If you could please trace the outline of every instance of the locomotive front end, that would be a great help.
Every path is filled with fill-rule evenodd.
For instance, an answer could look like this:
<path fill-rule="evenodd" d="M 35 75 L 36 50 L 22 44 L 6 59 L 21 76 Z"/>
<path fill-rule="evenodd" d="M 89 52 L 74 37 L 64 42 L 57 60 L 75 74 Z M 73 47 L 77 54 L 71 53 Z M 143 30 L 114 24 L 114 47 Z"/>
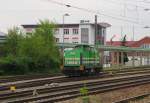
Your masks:
<path fill-rule="evenodd" d="M 68 50 L 64 52 L 64 64 L 63 73 L 67 75 L 76 75 L 76 76 L 80 74 L 80 63 L 81 65 L 80 60 L 80 52 L 82 52 L 78 49 L 73 49 L 75 50 Z"/>

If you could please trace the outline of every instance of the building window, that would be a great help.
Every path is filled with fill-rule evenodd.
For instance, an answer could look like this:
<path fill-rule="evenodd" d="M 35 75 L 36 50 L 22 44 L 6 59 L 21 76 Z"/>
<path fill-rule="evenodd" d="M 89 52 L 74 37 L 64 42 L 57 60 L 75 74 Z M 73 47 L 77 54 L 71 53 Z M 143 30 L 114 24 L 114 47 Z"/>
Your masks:
<path fill-rule="evenodd" d="M 78 34 L 78 29 L 73 29 L 73 34 Z"/>
<path fill-rule="evenodd" d="M 64 38 L 64 43 L 69 43 L 69 38 Z"/>
<path fill-rule="evenodd" d="M 59 38 L 55 38 L 55 40 L 58 44 L 59 42 Z"/>
<path fill-rule="evenodd" d="M 146 48 L 146 44 L 142 44 L 144 45 L 144 48 Z"/>
<path fill-rule="evenodd" d="M 64 34 L 69 35 L 69 29 L 64 29 L 63 32 Z"/>
<path fill-rule="evenodd" d="M 73 37 L 72 39 L 72 43 L 73 43 L 77 44 L 78 42 L 78 37 Z"/>
<path fill-rule="evenodd" d="M 144 44 L 139 47 L 146 48 L 150 48 L 150 44 Z"/>
<path fill-rule="evenodd" d="M 33 28 L 26 28 L 26 33 L 32 33 L 33 32 Z"/>
<path fill-rule="evenodd" d="M 150 48 L 150 44 L 145 44 L 145 48 Z"/>
<path fill-rule="evenodd" d="M 59 29 L 57 29 L 59 28 L 55 29 L 54 33 L 57 34 L 59 34 Z"/>
<path fill-rule="evenodd" d="M 87 28 L 81 28 L 81 43 L 89 43 L 89 29 Z"/>
<path fill-rule="evenodd" d="M 102 34 L 104 37 L 105 33 L 105 29 L 102 29 L 103 33 Z"/>

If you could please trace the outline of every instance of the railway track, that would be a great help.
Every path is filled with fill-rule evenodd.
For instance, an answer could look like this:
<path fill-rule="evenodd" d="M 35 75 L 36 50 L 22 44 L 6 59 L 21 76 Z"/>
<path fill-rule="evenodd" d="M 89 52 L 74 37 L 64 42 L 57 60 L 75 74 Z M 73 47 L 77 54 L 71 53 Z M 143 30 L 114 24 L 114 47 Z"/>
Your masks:
<path fill-rule="evenodd" d="M 22 103 L 26 102 L 27 103 L 31 102 L 38 103 L 50 103 L 65 100 L 73 98 L 80 96 L 79 90 L 85 83 L 82 82 L 84 81 L 75 81 L 77 82 L 72 82 L 62 83 L 58 86 L 54 87 L 46 86 L 48 87 L 43 87 L 29 88 L 25 90 L 19 90 L 14 93 L 10 94 L 6 93 L 7 94 L 1 94 L 0 97 L 0 101 L 3 103 Z M 122 76 L 118 78 L 119 77 L 108 78 L 91 80 L 87 80 L 86 86 L 87 86 L 89 90 L 89 94 L 93 94 L 103 92 L 119 89 L 127 87 L 135 86 L 143 84 L 150 83 L 150 73 L 144 73 L 142 74 L 138 74 L 127 76 Z M 40 95 L 34 96 L 32 96 L 33 90 L 34 90 L 36 89 L 39 94 Z"/>
<path fill-rule="evenodd" d="M 8 91 L 10 88 L 10 86 L 16 86 L 17 89 L 26 88 L 31 87 L 42 86 L 46 84 L 55 83 L 53 82 L 58 83 L 73 81 L 77 81 L 86 80 L 93 79 L 102 78 L 111 77 L 118 76 L 129 75 L 138 74 L 145 73 L 149 72 L 150 74 L 150 69 L 145 69 L 140 71 L 138 70 L 139 71 L 134 71 L 128 72 L 130 71 L 122 72 L 123 71 L 119 72 L 115 72 L 114 74 L 102 73 L 100 75 L 85 77 L 79 77 L 69 78 L 65 76 L 56 76 L 52 77 L 35 79 L 27 80 L 23 80 L 14 82 L 0 83 L 0 90 L 1 92 L 6 91 Z"/>
<path fill-rule="evenodd" d="M 103 73 L 105 74 L 98 76 L 100 75 L 96 76 L 88 77 L 72 78 L 68 78 L 64 76 L 52 77 L 47 78 L 43 77 L 38 79 L 39 78 L 34 79 L 34 78 L 31 80 L 25 80 L 12 82 L 0 83 L 0 88 L 1 92 L 0 93 L 0 97 L 3 96 L 2 98 L 3 98 L 2 100 L 9 98 L 16 98 L 18 96 L 23 96 L 24 94 L 28 95 L 32 95 L 32 93 L 33 89 L 37 87 L 41 87 L 41 89 L 45 89 L 46 90 L 44 85 L 47 84 L 54 83 L 52 82 L 63 83 L 65 82 L 76 81 L 74 82 L 78 81 L 94 79 L 103 78 L 116 77 L 126 75 L 126 76 L 128 75 L 132 75 L 146 73 L 150 73 L 150 69 L 137 70 L 133 69 L 135 70 L 127 71 L 128 70 L 124 71 L 118 71 L 116 72 L 115 70 L 115 74 L 109 74 Z M 21 93 L 17 93 L 19 92 L 13 93 L 11 93 L 9 89 L 9 88 L 11 85 L 15 85 L 17 87 L 17 91 L 18 90 L 22 89 L 24 91 Z M 40 91 L 41 91 L 42 94 L 43 92 L 44 91 L 39 90 Z M 27 88 L 31 88 L 30 90 Z"/>
<path fill-rule="evenodd" d="M 15 82 L 17 81 L 28 80 L 34 79 L 45 78 L 57 76 L 62 76 L 64 75 L 60 73 L 60 74 L 53 75 L 49 74 L 42 74 L 28 75 L 22 75 L 12 76 L 8 76 L 0 77 L 0 83 Z M 114 72 L 118 73 L 125 72 L 141 71 L 149 69 L 150 69 L 150 67 L 148 66 L 142 66 L 138 67 L 133 67 L 135 68 L 131 67 L 133 68 L 129 67 L 128 67 L 120 69 L 106 70 L 102 71 L 105 72 L 107 72 L 105 73 L 110 72 Z M 142 70 L 141 69 L 142 67 Z"/>
<path fill-rule="evenodd" d="M 45 78 L 57 76 L 61 76 L 64 74 L 49 75 L 51 74 L 38 74 L 34 75 L 22 75 L 12 76 L 8 76 L 0 77 L 0 83 L 14 82 L 24 80 L 36 79 L 41 78 Z"/>
<path fill-rule="evenodd" d="M 58 76 L 54 77 L 42 78 L 36 79 L 26 80 L 13 82 L 3 83 L 0 84 L 0 89 L 1 93 L 3 91 L 9 90 L 10 88 L 10 86 L 16 86 L 17 89 L 29 87 L 31 87 L 43 85 L 45 84 L 55 82 L 53 81 L 63 82 L 67 80 L 66 76 Z"/>

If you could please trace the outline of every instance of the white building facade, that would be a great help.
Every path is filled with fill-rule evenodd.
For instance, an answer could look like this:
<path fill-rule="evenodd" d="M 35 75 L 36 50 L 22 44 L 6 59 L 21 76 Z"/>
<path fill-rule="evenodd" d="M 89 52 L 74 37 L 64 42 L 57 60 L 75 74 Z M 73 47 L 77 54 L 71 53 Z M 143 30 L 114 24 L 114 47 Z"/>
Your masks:
<path fill-rule="evenodd" d="M 111 26 L 109 25 L 111 24 L 105 23 L 98 23 L 97 26 L 97 35 L 95 36 L 95 24 L 93 23 L 81 22 L 83 23 L 75 24 L 57 24 L 57 28 L 55 28 L 54 33 L 55 38 L 57 43 L 67 43 L 84 44 L 96 44 L 94 43 L 97 41 L 97 43 L 100 42 L 98 43 L 105 44 L 106 42 L 106 28 Z M 37 26 L 38 25 L 22 25 L 22 26 L 27 34 L 28 33 L 29 33 L 33 31 Z M 95 37 L 96 39 L 96 41 L 95 41 Z"/>

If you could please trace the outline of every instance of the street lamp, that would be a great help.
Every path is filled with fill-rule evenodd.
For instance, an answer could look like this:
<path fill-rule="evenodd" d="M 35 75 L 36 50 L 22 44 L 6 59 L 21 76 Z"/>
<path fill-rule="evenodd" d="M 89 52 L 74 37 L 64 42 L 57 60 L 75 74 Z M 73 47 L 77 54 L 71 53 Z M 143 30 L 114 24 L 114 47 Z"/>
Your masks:
<path fill-rule="evenodd" d="M 64 51 L 64 26 L 65 16 L 71 16 L 67 13 L 66 12 L 63 16 L 63 26 L 62 24 L 63 32 L 63 53 Z"/>
<path fill-rule="evenodd" d="M 150 28 L 150 26 L 146 26 L 143 28 L 147 29 Z"/>
<path fill-rule="evenodd" d="M 145 8 L 144 11 L 150 11 L 150 9 L 149 8 Z"/>
<path fill-rule="evenodd" d="M 62 51 L 62 62 L 64 65 L 64 23 L 66 15 L 67 16 L 71 16 L 67 13 L 63 14 L 63 22 L 62 27 L 63 31 L 62 29 L 63 34 L 63 38 Z"/>

